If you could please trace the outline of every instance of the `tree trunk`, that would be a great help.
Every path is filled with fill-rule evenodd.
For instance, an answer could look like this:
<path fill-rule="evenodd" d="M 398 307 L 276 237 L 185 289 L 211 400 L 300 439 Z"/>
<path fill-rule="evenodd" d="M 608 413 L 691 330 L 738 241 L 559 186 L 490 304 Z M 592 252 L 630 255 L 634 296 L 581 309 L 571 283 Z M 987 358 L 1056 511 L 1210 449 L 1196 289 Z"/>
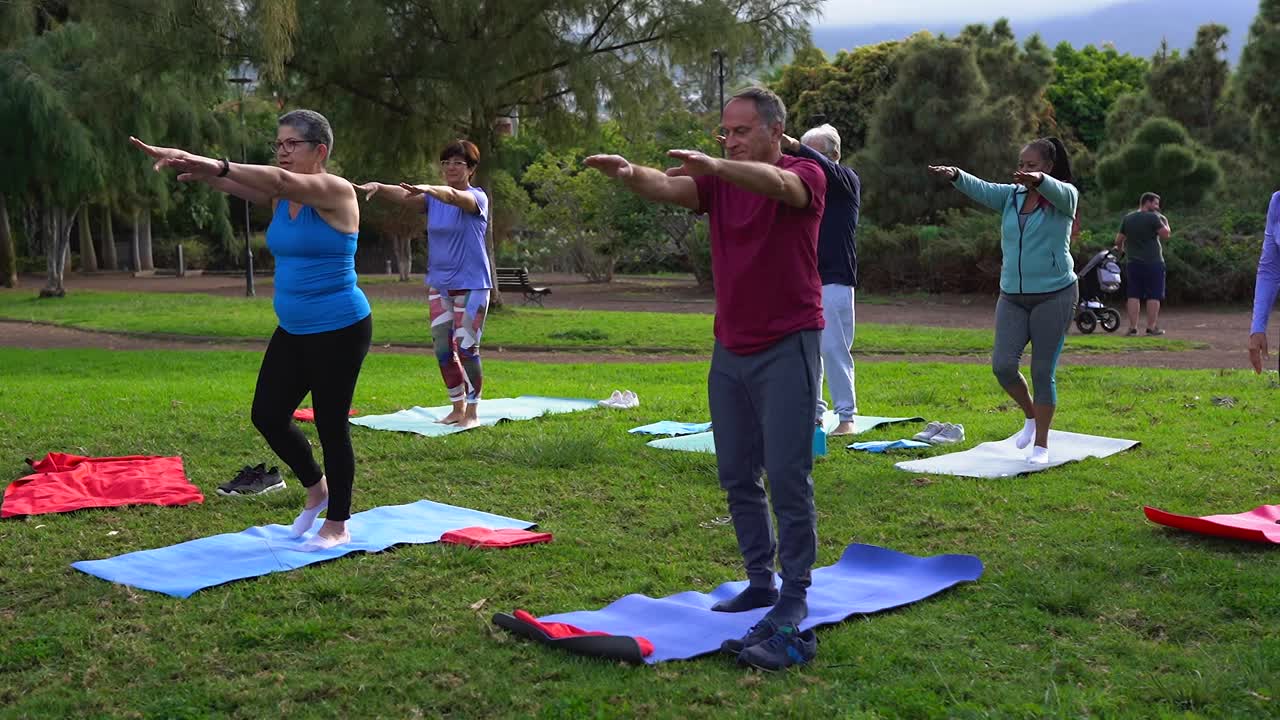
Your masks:
<path fill-rule="evenodd" d="M 130 270 L 135 273 L 141 270 L 140 260 L 141 256 L 141 248 L 140 227 L 141 221 L 140 217 L 141 213 L 136 209 L 134 209 L 131 216 L 132 232 L 131 245 Z"/>
<path fill-rule="evenodd" d="M 80 213 L 80 206 L 70 213 L 63 207 L 46 207 L 43 212 L 42 230 L 46 260 L 47 276 L 46 286 L 40 291 L 40 297 L 61 297 L 65 296 L 64 276 L 70 252 L 71 235 L 76 216 Z"/>
<path fill-rule="evenodd" d="M 103 210 L 102 238 L 103 248 L 103 269 L 114 271 L 119 269 L 111 209 L 109 205 L 104 205 Z"/>
<path fill-rule="evenodd" d="M 154 267 L 152 250 L 151 219 L 152 213 L 150 208 L 145 208 L 140 212 L 141 220 L 141 225 L 139 235 L 139 269 L 146 271 L 153 271 Z"/>
<path fill-rule="evenodd" d="M 0 285 L 10 288 L 17 287 L 18 282 L 16 260 L 16 249 L 14 245 L 7 207 L 7 198 L 0 193 Z"/>
<path fill-rule="evenodd" d="M 484 190 L 489 200 L 488 213 L 489 221 L 486 226 L 485 243 L 490 269 L 491 280 L 490 303 L 491 308 L 502 308 L 504 303 L 496 278 L 496 250 L 493 223 L 495 212 L 494 196 L 488 185 L 492 167 L 496 167 L 496 159 L 490 155 L 497 144 L 492 125 L 494 114 L 486 109 L 480 109 L 478 114 L 473 111 L 472 124 L 474 132 L 470 133 L 481 154 L 481 158 L 489 158 L 487 162 L 482 161 L 478 167 L 475 182 L 477 186 Z"/>
<path fill-rule="evenodd" d="M 90 213 L 84 212 L 78 220 L 79 234 L 79 248 L 81 259 L 81 272 L 95 272 L 99 269 L 90 226 Z"/>
<path fill-rule="evenodd" d="M 412 246 L 413 234 L 397 235 L 393 237 L 393 248 L 395 255 L 399 278 L 400 281 L 408 281 L 410 277 L 412 261 Z"/>

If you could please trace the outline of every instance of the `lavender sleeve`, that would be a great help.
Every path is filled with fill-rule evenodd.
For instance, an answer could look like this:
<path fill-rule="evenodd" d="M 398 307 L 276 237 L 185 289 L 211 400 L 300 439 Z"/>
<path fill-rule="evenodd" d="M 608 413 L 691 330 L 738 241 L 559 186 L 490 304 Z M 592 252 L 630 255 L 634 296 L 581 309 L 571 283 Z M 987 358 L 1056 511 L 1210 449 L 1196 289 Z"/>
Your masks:
<path fill-rule="evenodd" d="M 1280 289 L 1280 192 L 1275 192 L 1272 197 L 1268 209 L 1262 249 L 1257 272 L 1251 333 L 1266 333 L 1269 316 Z"/>

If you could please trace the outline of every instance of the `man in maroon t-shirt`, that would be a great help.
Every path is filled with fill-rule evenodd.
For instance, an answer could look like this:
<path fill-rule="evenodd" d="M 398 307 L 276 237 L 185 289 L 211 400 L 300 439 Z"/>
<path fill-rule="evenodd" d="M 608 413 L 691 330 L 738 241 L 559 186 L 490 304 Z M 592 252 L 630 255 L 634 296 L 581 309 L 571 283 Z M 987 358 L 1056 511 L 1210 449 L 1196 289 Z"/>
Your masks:
<path fill-rule="evenodd" d="M 806 596 L 816 552 L 816 514 L 813 501 L 812 470 L 813 411 L 819 392 L 820 334 L 823 324 L 817 245 L 827 180 L 818 163 L 780 152 L 787 110 L 781 100 L 767 89 L 749 88 L 736 94 L 723 110 L 722 121 L 728 159 L 713 158 L 697 151 L 672 150 L 668 154 L 683 164 L 665 171 L 633 165 L 619 155 L 587 157 L 586 164 L 622 181 L 628 189 L 647 199 L 679 205 L 709 215 L 716 300 L 715 346 L 707 385 L 720 482 L 726 493 L 749 583 L 743 592 L 712 609 L 734 613 L 772 605 L 770 612 L 743 640 L 727 641 L 725 649 L 743 653 L 779 632 L 791 639 L 807 613 Z M 778 554 L 782 580 L 781 594 L 773 585 L 774 554 Z M 776 542 L 769 506 L 770 498 L 778 527 Z M 762 473 L 768 473 L 770 495 L 766 495 Z M 800 655 L 812 656 L 811 643 Z"/>

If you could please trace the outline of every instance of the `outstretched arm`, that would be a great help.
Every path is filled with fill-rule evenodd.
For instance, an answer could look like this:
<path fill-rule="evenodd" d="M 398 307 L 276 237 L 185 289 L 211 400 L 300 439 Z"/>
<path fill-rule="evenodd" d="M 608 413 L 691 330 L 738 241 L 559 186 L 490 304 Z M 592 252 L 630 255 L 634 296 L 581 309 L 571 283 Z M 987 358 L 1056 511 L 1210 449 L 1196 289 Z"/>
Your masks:
<path fill-rule="evenodd" d="M 585 159 L 584 164 L 618 180 L 631 191 L 647 200 L 677 205 L 696 212 L 701 210 L 696 184 L 691 177 L 670 176 L 656 169 L 632 164 L 619 155 L 594 155 Z"/>
<path fill-rule="evenodd" d="M 809 189 L 803 180 L 795 173 L 768 163 L 730 160 L 711 157 L 699 151 L 670 150 L 667 155 L 682 161 L 681 166 L 669 169 L 666 174 L 671 177 L 695 177 L 705 175 L 714 175 L 747 191 L 778 201 L 795 208 L 808 208 L 812 201 Z"/>
<path fill-rule="evenodd" d="M 426 213 L 426 204 L 418 194 L 411 193 L 399 185 L 393 185 L 371 181 L 361 184 L 352 183 L 354 189 L 358 192 L 363 193 L 366 201 L 372 200 L 376 196 L 390 202 L 402 205 L 421 213 Z"/>
<path fill-rule="evenodd" d="M 426 185 L 412 185 L 405 183 L 400 183 L 399 188 L 411 197 L 416 198 L 422 195 L 429 195 L 442 202 L 461 208 L 465 213 L 478 215 L 482 213 L 476 196 L 470 191 L 460 191 L 450 186 Z M 425 207 L 425 202 L 419 200 L 419 204 Z"/>
<path fill-rule="evenodd" d="M 1014 189 L 1014 185 L 1002 185 L 988 182 L 980 179 L 953 166 L 929 166 L 928 171 L 935 176 L 943 178 L 953 183 L 954 187 L 975 201 L 991 209 L 999 211 L 1008 200 L 1010 194 Z"/>
<path fill-rule="evenodd" d="M 231 180 L 261 196 L 284 199 L 325 211 L 341 210 L 344 202 L 350 201 L 354 194 L 351 184 L 344 179 L 327 173 L 310 174 L 294 173 L 277 167 L 226 162 L 224 176 L 224 161 L 196 155 L 176 148 L 153 147 L 132 136 L 130 142 L 157 160 L 155 170 L 170 168 L 177 170 L 179 181 Z"/>

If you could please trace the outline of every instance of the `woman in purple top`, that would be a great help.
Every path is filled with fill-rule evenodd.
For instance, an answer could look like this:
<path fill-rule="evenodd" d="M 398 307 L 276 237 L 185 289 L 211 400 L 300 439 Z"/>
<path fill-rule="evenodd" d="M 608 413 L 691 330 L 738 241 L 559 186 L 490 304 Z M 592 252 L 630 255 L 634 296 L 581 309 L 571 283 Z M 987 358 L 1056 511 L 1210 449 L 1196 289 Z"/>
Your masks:
<path fill-rule="evenodd" d="M 1267 215 L 1262 249 L 1257 271 L 1255 294 L 1255 298 L 1249 342 L 1250 359 L 1255 372 L 1261 373 L 1264 359 L 1269 356 L 1266 333 L 1269 316 L 1280 288 L 1280 192 L 1275 192 L 1271 198 Z"/>
<path fill-rule="evenodd" d="M 478 425 L 478 406 L 483 380 L 479 349 L 492 283 L 485 241 L 489 219 L 488 200 L 484 191 L 470 184 L 479 161 L 479 150 L 472 142 L 461 140 L 448 144 L 439 156 L 446 186 L 371 183 L 355 186 L 366 193 L 366 200 L 378 195 L 427 214 L 428 268 L 426 283 L 429 301 L 431 330 L 436 357 L 453 407 L 452 412 L 437 422 L 468 428 Z"/>

